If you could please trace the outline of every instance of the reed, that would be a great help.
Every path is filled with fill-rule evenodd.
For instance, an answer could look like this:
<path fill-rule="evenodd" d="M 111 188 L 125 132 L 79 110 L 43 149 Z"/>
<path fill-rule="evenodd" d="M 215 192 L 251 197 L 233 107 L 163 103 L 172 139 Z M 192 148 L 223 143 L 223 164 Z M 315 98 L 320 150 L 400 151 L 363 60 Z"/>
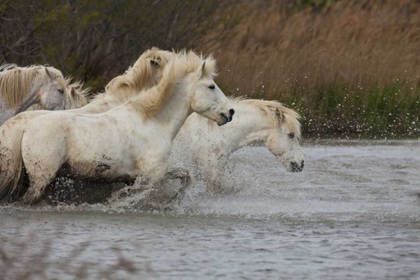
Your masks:
<path fill-rule="evenodd" d="M 372 1 L 317 1 L 322 4 L 314 5 L 315 1 L 267 1 L 263 4 L 259 1 L 242 3 L 244 17 L 238 27 L 238 35 L 216 53 L 221 70 L 218 82 L 226 92 L 235 95 L 246 95 L 254 98 L 277 99 L 298 110 L 303 116 L 303 125 L 305 135 L 340 134 L 381 137 L 420 135 L 419 119 L 420 115 L 420 1 Z"/>

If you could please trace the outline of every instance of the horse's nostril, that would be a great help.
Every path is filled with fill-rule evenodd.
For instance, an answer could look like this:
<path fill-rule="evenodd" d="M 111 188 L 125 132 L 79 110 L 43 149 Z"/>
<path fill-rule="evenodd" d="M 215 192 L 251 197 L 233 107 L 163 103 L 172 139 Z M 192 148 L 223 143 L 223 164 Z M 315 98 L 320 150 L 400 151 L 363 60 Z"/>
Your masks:
<path fill-rule="evenodd" d="M 234 116 L 235 110 L 234 109 L 230 109 L 229 112 L 232 118 L 233 114 Z"/>
<path fill-rule="evenodd" d="M 301 162 L 301 166 L 303 169 L 304 165 L 304 161 Z"/>
<path fill-rule="evenodd" d="M 301 167 L 295 162 L 291 162 L 291 166 L 292 172 L 298 172 L 302 171 L 303 167 Z"/>

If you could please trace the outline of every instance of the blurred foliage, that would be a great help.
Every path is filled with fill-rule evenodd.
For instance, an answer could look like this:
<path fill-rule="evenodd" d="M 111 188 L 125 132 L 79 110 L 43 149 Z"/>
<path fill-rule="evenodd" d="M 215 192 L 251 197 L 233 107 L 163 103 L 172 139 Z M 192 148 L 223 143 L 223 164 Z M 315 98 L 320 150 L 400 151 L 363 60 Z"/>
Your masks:
<path fill-rule="evenodd" d="M 420 137 L 420 1 L 406 0 L 358 0 L 352 1 L 338 0 L 334 1 L 318 0 L 285 0 L 281 1 L 268 0 L 246 2 L 245 16 L 237 27 L 238 34 L 227 47 L 215 52 L 221 68 L 218 82 L 228 95 L 246 95 L 253 98 L 277 99 L 300 112 L 302 116 L 304 135 L 320 136 L 333 134 L 342 137 Z"/>
<path fill-rule="evenodd" d="M 308 8 L 306 7 L 316 8 L 318 9 L 323 8 L 338 1 L 343 1 L 341 0 L 300 0 L 295 2 L 299 8 Z"/>
<path fill-rule="evenodd" d="M 226 94 L 243 95 L 254 98 L 277 99 L 298 110 L 303 115 L 304 135 L 354 135 L 366 137 L 420 136 L 420 48 L 420 0 L 237 0 L 179 1 L 161 0 L 145 1 L 129 0 L 1 0 L 0 5 L 0 63 L 8 62 L 26 65 L 36 63 L 49 64 L 82 80 L 95 91 L 102 90 L 109 80 L 125 71 L 143 51 L 153 46 L 168 50 L 190 48 L 207 53 L 214 52 L 220 69 L 218 82 Z"/>
<path fill-rule="evenodd" d="M 235 1 L 217 0 L 196 1 L 192 0 L 181 1 L 159 0 L 148 1 L 126 0 L 17 0 L 3 0 L 0 6 L 0 63 L 9 62 L 25 65 L 36 63 L 51 65 L 86 82 L 94 91 L 103 89 L 105 84 L 115 76 L 124 72 L 138 57 L 142 52 L 154 46 L 164 49 L 172 49 L 193 48 L 199 51 L 206 50 L 222 40 L 230 40 L 240 16 L 234 11 L 227 13 L 222 12 L 231 8 Z"/>

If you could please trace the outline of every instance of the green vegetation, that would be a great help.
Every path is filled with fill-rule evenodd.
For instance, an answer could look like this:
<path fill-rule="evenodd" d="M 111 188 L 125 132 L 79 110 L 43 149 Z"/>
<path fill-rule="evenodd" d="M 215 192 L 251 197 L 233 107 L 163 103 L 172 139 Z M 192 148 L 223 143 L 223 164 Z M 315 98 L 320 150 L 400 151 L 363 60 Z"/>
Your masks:
<path fill-rule="evenodd" d="M 239 33 L 224 50 L 217 51 L 221 72 L 218 81 L 225 92 L 235 95 L 246 95 L 253 98 L 278 99 L 301 113 L 304 132 L 305 136 L 317 136 L 334 135 L 346 137 L 420 137 L 420 55 L 419 51 L 420 39 L 420 2 L 404 0 L 400 1 L 314 1 L 269 1 L 264 6 L 257 1 L 246 4 L 246 15 L 238 26 Z"/>
<path fill-rule="evenodd" d="M 175 1 L 165 0 L 161 1 L 113 0 L 70 1 L 52 0 L 4 0 L 0 6 L 0 63 L 8 62 L 26 65 L 35 63 L 49 64 L 61 70 L 68 75 L 73 75 L 82 80 L 95 91 L 101 91 L 108 81 L 125 71 L 145 50 L 155 46 L 168 50 L 187 48 L 202 49 L 217 42 L 230 39 L 233 35 L 232 31 L 238 20 L 235 12 L 226 15 L 218 13 L 221 9 L 229 9 L 236 1 L 211 0 L 207 1 Z"/>
<path fill-rule="evenodd" d="M 143 51 L 153 46 L 168 49 L 192 48 L 205 53 L 214 52 L 221 73 L 217 81 L 226 94 L 243 95 L 254 98 L 277 99 L 302 113 L 304 136 L 338 135 L 362 137 L 420 137 L 419 109 L 420 89 L 420 0 L 364 0 L 353 1 L 335 0 L 232 1 L 224 0 L 194 1 L 177 1 L 95 0 L 91 1 L 27 0 L 4 0 L 0 5 L 0 63 L 9 62 L 24 65 L 36 63 L 49 64 L 60 69 L 67 75 L 73 75 L 82 80 L 94 91 L 101 91 L 108 81 L 125 71 Z"/>
<path fill-rule="evenodd" d="M 360 89 L 350 93 L 345 87 L 333 86 L 326 88 L 320 88 L 312 90 L 308 90 L 305 96 L 295 98 L 279 96 L 279 99 L 284 101 L 290 107 L 294 107 L 300 112 L 303 117 L 302 122 L 305 128 L 306 134 L 315 136 L 330 135 L 357 137 L 387 138 L 392 137 L 410 137 L 419 135 L 420 101 L 420 91 L 418 87 L 416 90 L 408 90 L 396 83 L 381 88 L 369 89 Z"/>

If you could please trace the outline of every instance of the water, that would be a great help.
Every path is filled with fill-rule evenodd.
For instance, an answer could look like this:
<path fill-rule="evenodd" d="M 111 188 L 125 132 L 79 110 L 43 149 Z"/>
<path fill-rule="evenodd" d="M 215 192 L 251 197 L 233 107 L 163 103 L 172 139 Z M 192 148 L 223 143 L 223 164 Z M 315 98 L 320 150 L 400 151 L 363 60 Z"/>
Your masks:
<path fill-rule="evenodd" d="M 297 174 L 288 173 L 264 147 L 251 147 L 240 150 L 233 155 L 223 180 L 228 194 L 213 196 L 205 194 L 203 183 L 196 183 L 179 202 L 173 205 L 173 211 L 146 213 L 137 210 L 103 205 L 70 207 L 66 206 L 15 207 L 11 206 L 0 208 L 0 246 L 9 258 L 0 268 L 10 280 L 25 273 L 34 273 L 34 267 L 41 267 L 40 278 L 63 278 L 74 279 L 74 275 L 100 278 L 193 279 L 389 279 L 420 279 L 420 141 L 311 141 L 303 145 L 305 156 L 305 171 Z"/>

